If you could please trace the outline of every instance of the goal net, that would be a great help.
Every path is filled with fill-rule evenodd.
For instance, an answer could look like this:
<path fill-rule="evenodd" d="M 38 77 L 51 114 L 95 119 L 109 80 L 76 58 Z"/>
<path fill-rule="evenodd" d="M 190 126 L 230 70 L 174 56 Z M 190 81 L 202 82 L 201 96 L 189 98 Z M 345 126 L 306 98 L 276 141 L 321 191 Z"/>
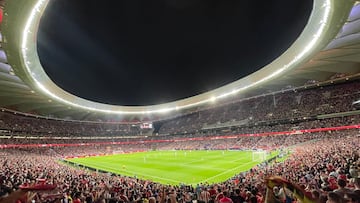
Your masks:
<path fill-rule="evenodd" d="M 264 150 L 254 150 L 252 153 L 252 160 L 253 162 L 257 161 L 261 161 L 261 162 L 266 160 L 267 158 L 267 152 Z"/>
<path fill-rule="evenodd" d="M 113 150 L 112 153 L 115 154 L 123 154 L 125 152 L 122 150 Z"/>

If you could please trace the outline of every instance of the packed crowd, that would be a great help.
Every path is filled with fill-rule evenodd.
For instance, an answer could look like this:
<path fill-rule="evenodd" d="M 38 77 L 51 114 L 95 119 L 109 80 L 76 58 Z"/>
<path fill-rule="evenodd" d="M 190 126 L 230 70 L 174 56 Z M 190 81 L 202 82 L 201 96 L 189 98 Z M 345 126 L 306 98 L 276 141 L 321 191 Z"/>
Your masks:
<path fill-rule="evenodd" d="M 245 137 L 232 139 L 173 142 L 165 143 L 146 143 L 139 145 L 98 146 L 4 149 L 0 151 L 0 195 L 4 198 L 21 197 L 17 202 L 111 202 L 169 202 L 169 203 L 198 201 L 207 203 L 214 202 L 218 203 L 223 202 L 264 202 L 266 193 L 265 178 L 272 175 L 281 176 L 293 182 L 298 184 L 320 202 L 337 198 L 348 201 L 359 202 L 360 181 L 359 176 L 360 159 L 359 158 L 360 138 L 355 130 L 341 131 L 314 133 L 308 133 L 301 135 L 288 135 L 257 137 Z M 243 172 L 223 183 L 211 184 L 206 182 L 196 185 L 187 185 L 181 184 L 173 186 L 156 183 L 149 180 L 142 180 L 135 177 L 127 177 L 105 173 L 100 173 L 72 167 L 58 162 L 59 158 L 68 155 L 94 154 L 100 152 L 117 151 L 148 150 L 154 148 L 159 150 L 172 149 L 202 149 L 217 148 L 224 145 L 230 148 L 235 144 L 246 148 L 268 146 L 279 148 L 292 146 L 293 152 L 286 161 L 260 164 L 247 172 Z M 29 192 L 18 189 L 21 184 L 34 184 L 38 180 L 46 180 L 46 184 L 57 184 L 56 190 L 38 192 L 33 190 Z M 290 190 L 279 185 L 272 188 L 272 192 L 279 202 L 299 202 Z"/>
<path fill-rule="evenodd" d="M 351 103 L 360 97 L 359 89 L 360 85 L 359 81 L 354 82 L 322 87 L 318 87 L 313 89 L 294 91 L 288 91 L 284 93 L 271 94 L 266 96 L 260 96 L 253 98 L 242 100 L 225 105 L 221 104 L 219 107 L 197 112 L 178 118 L 164 122 L 159 132 L 161 134 L 171 134 L 175 132 L 195 131 L 203 128 L 204 126 L 219 123 L 226 123 L 230 121 L 242 121 L 245 125 L 254 124 L 263 121 L 269 121 L 309 117 L 326 114 L 344 112 L 355 110 Z"/>
<path fill-rule="evenodd" d="M 237 127 L 233 127 L 229 130 L 217 129 L 202 130 L 194 132 L 171 135 L 138 136 L 130 136 L 126 137 L 122 136 L 102 136 L 95 138 L 90 136 L 84 137 L 78 137 L 64 136 L 60 137 L 46 136 L 22 136 L 18 137 L 14 136 L 5 136 L 0 139 L 0 149 L 3 145 L 16 144 L 14 145 L 29 144 L 79 144 L 79 143 L 99 145 L 125 143 L 127 144 L 140 142 L 150 142 L 156 140 L 177 140 L 182 139 L 205 138 L 217 136 L 232 136 L 245 137 L 242 135 L 249 135 L 273 132 L 296 131 L 301 130 L 321 128 L 341 126 L 346 125 L 350 126 L 360 124 L 360 115 L 355 115 L 353 116 L 339 117 L 324 119 L 309 120 L 300 122 L 292 123 L 268 125 L 266 123 L 259 125 L 252 125 Z"/>
<path fill-rule="evenodd" d="M 86 140 L 74 146 L 58 146 L 54 145 L 46 146 L 40 145 L 45 151 L 49 148 L 58 155 L 63 156 L 82 155 L 90 155 L 96 152 L 99 154 L 110 154 L 114 152 L 122 152 L 143 151 L 146 149 L 158 150 L 186 149 L 195 149 L 199 150 L 210 149 L 236 149 L 240 150 L 253 149 L 267 149 L 269 150 L 281 147 L 287 147 L 326 136 L 331 136 L 331 133 L 327 132 L 319 132 L 317 133 L 313 133 L 282 135 L 256 136 L 233 136 L 229 137 L 225 136 L 210 136 L 186 138 L 180 137 L 161 137 L 157 140 L 145 140 L 137 139 L 130 142 L 126 141 L 121 142 L 86 142 Z M 18 142 L 20 146 L 14 146 L 10 148 L 32 148 L 37 146 L 22 146 L 23 142 Z M 357 128 L 352 130 L 347 130 L 346 133 L 358 133 Z M 13 139 L 6 139 L 11 143 Z M 69 144 L 71 140 L 69 140 L 65 143 Z M 22 141 L 27 139 L 16 139 Z"/>
<path fill-rule="evenodd" d="M 355 114 L 339 115 L 327 118 L 319 116 L 325 114 L 346 112 L 355 110 L 351 103 L 359 98 L 360 80 L 347 83 L 304 90 L 290 91 L 241 100 L 188 114 L 177 118 L 161 121 L 158 133 L 151 136 L 139 136 L 141 129 L 139 125 L 129 124 L 63 121 L 22 116 L 4 111 L 0 111 L 0 202 L 9 201 L 20 203 L 35 202 L 60 202 L 64 203 L 79 202 L 91 203 L 96 202 L 108 203 L 113 202 L 134 202 L 145 203 L 149 202 L 188 203 L 195 201 L 202 203 L 264 203 L 267 186 L 264 181 L 270 176 L 280 176 L 298 185 L 307 192 L 318 202 L 359 202 L 360 196 L 360 163 L 359 159 L 360 139 L 358 129 L 316 132 L 316 133 L 301 132 L 300 130 L 360 124 L 360 116 Z M 66 157 L 96 155 L 153 150 L 186 149 L 190 150 L 235 149 L 239 150 L 258 149 L 270 150 L 290 147 L 293 153 L 283 162 L 266 162 L 237 175 L 225 182 L 216 184 L 204 182 L 197 185 L 164 185 L 147 180 L 106 173 L 99 173 L 70 166 L 58 161 Z M 301 202 L 290 189 L 280 184 L 270 188 L 276 202 Z M 35 191 L 31 189 L 19 189 L 22 185 L 57 184 L 57 189 L 49 191 Z M 292 131 L 292 134 L 262 135 L 258 133 Z M 39 146 L 17 146 L 5 147 L 9 145 L 25 145 L 39 144 Z M 221 128 L 222 125 L 232 127 Z"/>
<path fill-rule="evenodd" d="M 311 121 L 319 115 L 334 113 L 346 112 L 355 110 L 351 103 L 360 97 L 360 81 L 353 81 L 351 82 L 309 89 L 302 89 L 244 99 L 235 100 L 229 103 L 223 102 L 217 106 L 213 104 L 207 109 L 201 110 L 171 119 L 155 122 L 158 127 L 155 133 L 162 135 L 200 132 L 210 126 L 233 123 L 238 128 L 249 126 L 258 126 L 265 122 L 272 122 L 276 121 L 283 124 L 292 124 L 294 120 L 303 120 L 303 122 Z M 0 133 L 37 135 L 46 136 L 110 136 L 132 136 L 142 134 L 142 130 L 139 123 L 113 123 L 62 121 L 50 119 L 37 118 L 29 116 L 21 116 L 10 112 L 0 111 Z"/>
<path fill-rule="evenodd" d="M 58 136 L 68 136 L 66 137 L 75 136 L 115 136 L 136 135 L 140 134 L 141 129 L 139 125 L 116 123 L 88 122 L 55 120 L 53 119 L 36 118 L 31 116 L 23 116 L 12 112 L 0 111 L 0 130 L 6 132 L 8 131 L 13 133 L 11 134 L 26 134 L 35 135 Z"/>

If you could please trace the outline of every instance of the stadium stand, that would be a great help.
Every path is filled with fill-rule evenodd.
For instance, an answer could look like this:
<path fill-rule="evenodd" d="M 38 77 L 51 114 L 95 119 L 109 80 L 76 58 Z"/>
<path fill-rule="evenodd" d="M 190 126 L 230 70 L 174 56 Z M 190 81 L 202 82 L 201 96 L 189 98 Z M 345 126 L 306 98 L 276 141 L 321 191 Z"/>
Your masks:
<path fill-rule="evenodd" d="M 313 194 L 320 202 L 332 198 L 329 192 L 339 190 L 339 180 L 344 180 L 346 192 L 341 195 L 342 199 L 355 199 L 359 197 L 359 145 L 360 141 L 358 125 L 360 117 L 352 105 L 352 101 L 358 98 L 358 80 L 347 83 L 271 95 L 235 102 L 163 122 L 158 134 L 151 136 L 139 136 L 139 128 L 134 129 L 130 124 L 71 122 L 25 116 L 3 110 L 0 114 L 0 127 L 2 134 L 0 141 L 1 153 L 1 196 L 5 197 L 9 194 L 15 194 L 24 183 L 35 184 L 37 179 L 46 179 L 46 184 L 57 184 L 59 189 L 49 192 L 38 192 L 28 193 L 28 198 L 37 202 L 69 201 L 92 202 L 127 202 L 144 202 L 148 201 L 171 202 L 171 191 L 176 194 L 177 201 L 182 202 L 186 199 L 200 200 L 196 194 L 197 186 L 187 185 L 170 186 L 146 180 L 105 173 L 98 173 L 62 164 L 57 161 L 67 157 L 111 154 L 115 152 L 132 152 L 137 151 L 186 149 L 190 150 L 211 149 L 275 149 L 291 147 L 293 152 L 284 162 L 271 161 L 258 165 L 247 172 L 242 172 L 225 182 L 214 184 L 200 183 L 198 187 L 205 188 L 216 188 L 216 194 L 210 197 L 209 202 L 222 202 L 215 198 L 226 191 L 234 201 L 236 192 L 246 202 L 264 202 L 266 193 L 265 178 L 272 175 L 281 176 L 299 185 L 306 191 Z M 294 194 L 286 188 L 273 189 L 282 203 L 287 200 L 302 202 Z M 235 119 L 248 121 L 229 126 L 218 125 L 204 130 L 204 124 L 223 123 L 235 123 Z M 311 129 L 323 129 L 340 126 L 354 126 L 348 129 L 311 132 Z M 277 133 L 289 130 L 289 134 Z"/>
<path fill-rule="evenodd" d="M 172 118 L 154 121 L 155 131 L 151 135 L 137 123 L 125 123 L 86 121 L 78 121 L 38 116 L 4 108 L 0 112 L 0 203 L 6 202 L 27 203 L 47 202 L 76 203 L 82 202 L 91 203 L 135 202 L 142 203 L 166 202 L 171 203 L 222 203 L 226 202 L 243 203 L 264 203 L 267 196 L 273 196 L 273 202 L 337 202 L 360 202 L 360 112 L 353 104 L 360 96 L 360 81 L 355 75 L 353 80 L 344 79 L 352 76 L 344 73 L 337 73 L 330 76 L 329 81 L 321 82 L 311 79 L 300 87 L 289 87 L 281 91 L 244 98 L 234 98 L 229 101 L 187 112 Z M 121 153 L 155 150 L 214 150 L 217 149 L 237 150 L 260 149 L 265 150 L 282 149 L 291 151 L 283 161 L 283 153 L 274 159 L 264 161 L 247 171 L 238 173 L 226 181 L 217 183 L 202 182 L 196 185 L 167 185 L 152 181 L 105 172 L 90 170 L 63 162 L 68 157 L 94 156 Z M 3 76 L 12 81 L 19 81 L 5 59 L 1 59 L 0 71 L 4 72 Z M 281 177 L 299 186 L 301 190 L 287 186 L 285 182 L 269 185 L 279 179 L 269 180 L 269 177 Z M 29 95 L 33 94 L 21 83 L 15 83 L 14 88 L 25 89 Z M 4 1 L 0 0 L 0 7 L 4 6 Z M 353 18 L 350 23 L 357 23 Z M 48 191 L 55 185 L 56 189 Z M 332 81 L 342 81 L 337 84 Z"/>
<path fill-rule="evenodd" d="M 253 195 L 258 197 L 258 202 L 263 202 L 266 188 L 264 184 L 264 178 L 269 175 L 279 175 L 299 184 L 308 192 L 315 190 L 320 192 L 319 198 L 324 195 L 326 191 L 335 191 L 339 188 L 337 181 L 341 179 L 345 181 L 348 191 L 346 195 L 357 197 L 359 188 L 359 147 L 360 139 L 357 135 L 358 130 L 349 130 L 329 132 L 311 133 L 302 135 L 280 136 L 246 137 L 238 139 L 236 143 L 240 146 L 249 146 L 254 147 L 269 146 L 284 147 L 292 144 L 294 153 L 284 162 L 264 163 L 253 168 L 248 172 L 238 174 L 226 182 L 211 185 L 201 182 L 200 187 L 215 187 L 221 191 L 227 190 L 232 196 L 238 188 L 241 192 L 241 195 L 245 200 Z M 95 146 L 71 147 L 33 148 L 10 148 L 1 150 L 1 195 L 3 196 L 17 189 L 24 183 L 32 184 L 38 179 L 46 179 L 47 184 L 57 184 L 59 189 L 54 193 L 37 193 L 31 198 L 37 201 L 49 201 L 54 199 L 79 198 L 83 201 L 104 199 L 109 202 L 114 201 L 121 201 L 120 194 L 115 188 L 123 188 L 126 192 L 125 196 L 131 201 L 154 198 L 160 202 L 165 201 L 161 198 L 170 198 L 162 191 L 163 185 L 147 180 L 141 180 L 136 178 L 117 176 L 119 175 L 109 176 L 105 173 L 97 173 L 73 167 L 59 163 L 57 159 L 67 155 L 88 155 L 94 153 L 106 153 L 107 146 Z M 230 139 L 212 141 L 207 140 L 199 142 L 184 141 L 183 143 L 160 143 L 156 144 L 157 149 L 172 149 L 176 148 L 199 149 L 209 145 L 213 148 L 225 145 L 231 146 L 234 142 Z M 178 195 L 179 201 L 187 193 L 191 194 L 193 199 L 197 199 L 194 186 L 165 186 L 166 190 L 174 189 Z M 147 150 L 155 145 L 150 143 L 141 145 L 128 145 L 122 146 L 122 150 Z M 247 191 L 253 192 L 248 197 Z"/>

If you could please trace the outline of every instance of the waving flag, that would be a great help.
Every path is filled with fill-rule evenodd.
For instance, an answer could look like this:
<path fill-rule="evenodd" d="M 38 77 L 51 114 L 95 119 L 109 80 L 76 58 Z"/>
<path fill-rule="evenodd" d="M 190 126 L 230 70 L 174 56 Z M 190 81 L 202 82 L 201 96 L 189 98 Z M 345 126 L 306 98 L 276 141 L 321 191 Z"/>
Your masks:
<path fill-rule="evenodd" d="M 272 189 L 276 186 L 278 186 L 286 188 L 292 192 L 302 203 L 316 203 L 316 201 L 312 196 L 297 185 L 290 182 L 281 177 L 277 176 L 273 176 L 273 177 L 266 178 L 265 182 L 266 180 L 267 189 L 265 202 L 268 203 L 275 203 L 275 197 L 272 191 Z"/>

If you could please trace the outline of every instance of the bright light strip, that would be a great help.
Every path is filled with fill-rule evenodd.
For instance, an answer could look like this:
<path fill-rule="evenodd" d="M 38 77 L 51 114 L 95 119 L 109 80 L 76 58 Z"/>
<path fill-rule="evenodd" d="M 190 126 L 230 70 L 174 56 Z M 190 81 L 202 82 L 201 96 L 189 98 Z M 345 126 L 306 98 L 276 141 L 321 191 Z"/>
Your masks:
<path fill-rule="evenodd" d="M 36 19 L 40 17 L 49 0 L 38 0 L 31 11 L 26 21 L 22 35 L 21 48 L 21 52 L 26 70 L 39 89 L 44 93 L 50 97 L 65 104 L 79 108 L 85 109 L 91 111 L 113 114 L 143 114 L 166 113 L 173 111 L 184 109 L 215 101 L 215 100 L 227 97 L 241 92 L 256 86 L 270 80 L 279 75 L 293 66 L 298 62 L 313 48 L 324 33 L 327 21 L 329 21 L 331 8 L 331 0 L 324 0 L 324 4 L 319 8 L 324 10 L 317 30 L 313 37 L 303 49 L 289 62 L 270 74 L 269 74 L 254 82 L 248 82 L 248 84 L 239 88 L 232 88 L 232 90 L 224 93 L 217 96 L 212 94 L 209 98 L 183 105 L 175 104 L 171 106 L 164 104 L 157 106 L 169 106 L 165 108 L 156 108 L 157 104 L 152 108 L 149 107 L 150 110 L 140 110 L 142 111 L 134 110 L 127 111 L 119 110 L 111 110 L 111 105 L 104 104 L 88 101 L 91 106 L 87 105 L 83 105 L 63 98 L 49 90 L 46 86 L 41 83 L 41 75 L 36 75 L 31 68 L 31 56 L 29 56 L 33 50 L 29 50 L 33 42 L 34 36 L 38 28 L 33 24 L 37 23 Z M 126 109 L 126 107 L 120 106 L 116 106 L 116 108 L 121 109 L 121 108 Z M 92 106 L 102 106 L 102 108 L 97 108 Z M 79 98 L 74 95 L 73 94 L 74 98 Z M 145 105 L 144 108 L 148 108 Z"/>
<path fill-rule="evenodd" d="M 36 21 L 34 20 L 37 15 L 37 13 L 40 13 L 39 15 L 41 15 L 41 10 L 40 8 L 45 8 L 49 0 L 39 0 L 35 5 L 28 18 L 25 25 L 22 37 L 21 47 L 22 53 L 23 58 L 25 63 L 25 67 L 29 74 L 33 75 L 33 74 L 30 67 L 29 66 L 31 63 L 27 57 L 28 47 L 29 42 L 30 38 L 29 33 L 31 33 L 31 30 L 32 24 Z M 32 79 L 36 80 L 35 78 Z"/>

